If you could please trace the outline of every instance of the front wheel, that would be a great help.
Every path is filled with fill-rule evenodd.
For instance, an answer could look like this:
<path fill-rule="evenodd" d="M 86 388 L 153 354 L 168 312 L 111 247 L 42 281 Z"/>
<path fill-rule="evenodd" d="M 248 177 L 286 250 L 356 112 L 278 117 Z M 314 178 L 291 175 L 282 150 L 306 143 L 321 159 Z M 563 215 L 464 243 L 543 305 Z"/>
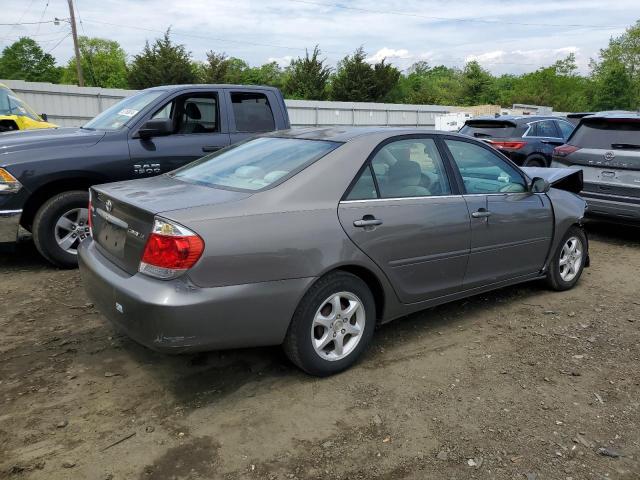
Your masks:
<path fill-rule="evenodd" d="M 549 270 L 547 276 L 547 283 L 550 288 L 557 291 L 563 291 L 572 288 L 578 281 L 583 271 L 586 262 L 588 245 L 586 235 L 582 228 L 573 225 L 567 232 L 558 246 L 549 266 Z"/>
<path fill-rule="evenodd" d="M 294 315 L 284 343 L 285 352 L 291 361 L 307 373 L 318 376 L 326 376 L 337 373 L 348 368 L 354 364 L 366 349 L 372 339 L 376 321 L 375 302 L 372 293 L 364 281 L 354 275 L 344 272 L 335 272 L 324 277 L 314 284 L 301 301 Z"/>
<path fill-rule="evenodd" d="M 68 191 L 56 195 L 45 202 L 35 215 L 32 232 L 35 245 L 42 256 L 55 265 L 64 268 L 72 268 L 77 267 L 77 249 L 81 241 L 90 236 L 88 221 L 88 204 L 89 196 L 87 191 Z"/>

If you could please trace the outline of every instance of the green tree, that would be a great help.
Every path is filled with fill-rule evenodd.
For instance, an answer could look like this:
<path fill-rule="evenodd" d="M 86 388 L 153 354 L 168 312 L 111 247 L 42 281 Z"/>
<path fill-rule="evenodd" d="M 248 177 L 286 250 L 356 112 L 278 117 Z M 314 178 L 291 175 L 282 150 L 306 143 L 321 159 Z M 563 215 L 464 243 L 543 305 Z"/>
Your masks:
<path fill-rule="evenodd" d="M 632 77 L 624 63 L 617 59 L 611 58 L 604 61 L 599 65 L 598 72 L 594 79 L 592 106 L 594 110 L 633 109 L 637 107 L 636 98 L 634 94 L 633 81 Z"/>
<path fill-rule="evenodd" d="M 496 93 L 494 89 L 494 80 L 492 75 L 487 71 L 483 69 L 477 61 L 470 61 L 465 66 L 461 76 L 462 88 L 462 103 L 469 105 L 474 105 L 494 103 L 496 99 Z"/>
<path fill-rule="evenodd" d="M 147 41 L 142 52 L 134 57 L 129 69 L 128 76 L 129 87 L 136 89 L 141 89 L 159 85 L 189 84 L 197 82 L 197 70 L 191 59 L 191 53 L 187 51 L 184 45 L 173 43 L 170 37 L 170 29 L 168 29 L 162 38 L 156 39 L 152 45 Z"/>
<path fill-rule="evenodd" d="M 461 96 L 461 71 L 441 65 L 431 68 L 426 61 L 420 61 L 410 67 L 408 75 L 401 77 L 398 88 L 401 93 L 402 102 L 416 104 L 433 104 L 458 105 L 462 103 Z"/>
<path fill-rule="evenodd" d="M 0 78 L 9 79 L 19 79 L 29 81 L 36 81 L 57 83 L 60 78 L 60 68 L 56 66 L 55 58 L 51 55 L 44 52 L 35 40 L 27 37 L 21 37 L 21 38 L 3 50 L 0 59 Z"/>
<path fill-rule="evenodd" d="M 231 59 L 224 53 L 217 53 L 213 51 L 210 51 L 206 53 L 207 61 L 202 65 L 202 69 L 199 78 L 202 83 L 218 84 L 223 83 L 227 83 L 228 79 L 228 74 L 231 64 Z"/>
<path fill-rule="evenodd" d="M 128 88 L 126 54 L 117 41 L 81 36 L 79 40 L 79 47 L 81 54 L 81 64 L 86 85 L 107 88 Z M 78 84 L 75 56 L 69 62 L 62 75 L 62 83 Z"/>
<path fill-rule="evenodd" d="M 602 105 L 629 105 L 625 107 L 614 107 L 618 108 L 636 108 L 640 103 L 640 21 L 638 21 L 620 36 L 610 39 L 608 46 L 600 50 L 598 60 L 592 60 L 591 65 L 593 82 L 593 108 L 598 108 Z M 621 93 L 617 101 L 612 96 L 617 91 Z M 628 92 L 621 91 L 624 87 L 629 88 Z M 615 77 L 616 71 L 622 77 Z M 631 100 L 628 98 L 631 91 Z"/>
<path fill-rule="evenodd" d="M 325 65 L 326 59 L 320 59 L 320 50 L 316 44 L 311 55 L 306 51 L 304 59 L 300 57 L 291 61 L 291 63 L 287 69 L 287 77 L 284 83 L 283 89 L 285 94 L 290 98 L 313 100 L 323 100 L 327 98 L 327 93 L 329 78 L 331 74 L 331 69 Z"/>
<path fill-rule="evenodd" d="M 372 66 L 366 60 L 366 54 L 363 48 L 359 47 L 352 56 L 346 56 L 339 64 L 331 83 L 331 99 L 336 100 L 362 102 L 377 102 L 384 101 L 391 92 L 396 88 L 400 75 L 399 70 L 393 66 L 385 63 L 384 59 Z"/>
<path fill-rule="evenodd" d="M 366 62 L 366 54 L 363 48 L 359 47 L 353 55 L 344 57 L 343 60 L 338 63 L 337 70 L 331 82 L 331 99 L 341 101 L 364 102 L 374 101 L 375 96 L 375 91 L 376 87 L 375 82 L 374 72 L 370 64 Z"/>

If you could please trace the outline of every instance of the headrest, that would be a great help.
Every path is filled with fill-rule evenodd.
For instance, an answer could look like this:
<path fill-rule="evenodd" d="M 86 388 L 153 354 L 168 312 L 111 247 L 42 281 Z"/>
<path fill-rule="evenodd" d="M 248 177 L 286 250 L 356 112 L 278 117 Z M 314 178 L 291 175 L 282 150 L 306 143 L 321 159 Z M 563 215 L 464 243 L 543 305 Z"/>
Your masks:
<path fill-rule="evenodd" d="M 185 112 L 186 114 L 190 119 L 199 120 L 201 119 L 201 114 L 200 110 L 196 104 L 190 102 L 185 105 Z"/>

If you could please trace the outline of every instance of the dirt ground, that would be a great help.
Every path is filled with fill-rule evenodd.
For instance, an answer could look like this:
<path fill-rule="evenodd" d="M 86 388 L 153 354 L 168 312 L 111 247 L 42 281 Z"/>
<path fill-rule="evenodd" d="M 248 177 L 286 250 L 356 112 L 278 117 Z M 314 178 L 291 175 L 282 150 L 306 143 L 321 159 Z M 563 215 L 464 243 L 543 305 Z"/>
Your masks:
<path fill-rule="evenodd" d="M 575 290 L 553 294 L 537 283 L 513 287 L 416 314 L 378 329 L 371 351 L 354 369 L 326 380 L 308 377 L 290 365 L 279 348 L 226 351 L 194 356 L 164 356 L 140 347 L 113 330 L 86 300 L 77 271 L 58 271 L 41 260 L 29 244 L 12 255 L 0 254 L 0 478 L 57 479 L 501 479 L 640 479 L 640 230 L 594 224 L 590 227 L 592 264 Z"/>

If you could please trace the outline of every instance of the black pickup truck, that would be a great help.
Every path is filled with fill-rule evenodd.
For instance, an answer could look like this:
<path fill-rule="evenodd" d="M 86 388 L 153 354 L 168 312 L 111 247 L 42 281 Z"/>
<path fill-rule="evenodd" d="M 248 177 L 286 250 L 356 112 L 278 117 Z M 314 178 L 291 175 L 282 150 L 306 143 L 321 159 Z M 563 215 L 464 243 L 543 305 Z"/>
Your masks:
<path fill-rule="evenodd" d="M 0 243 L 16 242 L 25 232 L 31 232 L 36 246 L 43 256 L 58 267 L 72 267 L 77 265 L 76 249 L 80 241 L 89 235 L 87 204 L 89 187 L 96 184 L 156 175 L 173 170 L 185 164 L 257 133 L 291 128 L 283 97 L 278 89 L 269 87 L 221 85 L 182 85 L 150 88 L 125 99 L 105 111 L 80 128 L 65 128 L 5 133 L 0 134 Z"/>

